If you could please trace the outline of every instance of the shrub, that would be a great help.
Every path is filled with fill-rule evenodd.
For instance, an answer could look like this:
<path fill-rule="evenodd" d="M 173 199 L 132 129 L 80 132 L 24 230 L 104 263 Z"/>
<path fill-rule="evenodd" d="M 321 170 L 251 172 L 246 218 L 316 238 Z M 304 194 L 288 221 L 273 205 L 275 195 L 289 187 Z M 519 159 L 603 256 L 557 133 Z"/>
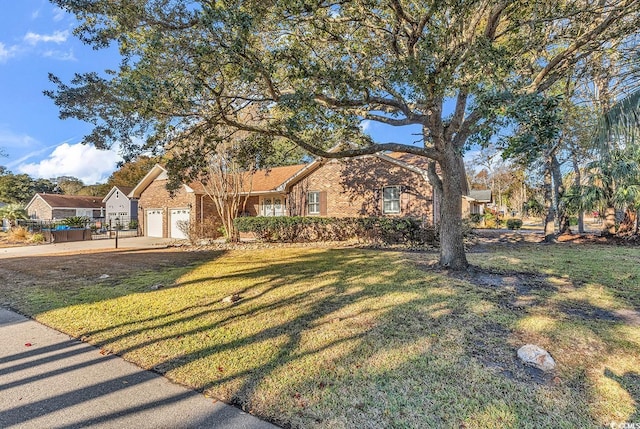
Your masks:
<path fill-rule="evenodd" d="M 71 216 L 73 217 L 68 217 L 62 220 L 61 224 L 69 227 L 84 228 L 86 227 L 90 220 L 86 217 L 84 216 Z"/>
<path fill-rule="evenodd" d="M 241 217 L 234 220 L 236 226 L 240 232 L 253 232 L 259 240 L 271 242 L 302 242 L 325 241 L 344 241 L 352 239 L 356 239 L 367 242 L 390 244 L 421 244 L 434 243 L 436 239 L 436 232 L 434 227 L 430 225 L 424 225 L 421 220 L 410 218 L 384 218 L 380 217 L 358 218 L 297 217 Z"/>
<path fill-rule="evenodd" d="M 514 218 L 509 218 L 511 219 L 507 219 L 506 224 L 508 229 L 512 230 L 516 230 L 521 228 L 523 224 L 523 223 L 522 219 Z"/>
<path fill-rule="evenodd" d="M 191 242 L 194 243 L 199 240 L 210 239 L 215 239 L 224 236 L 224 229 L 216 216 L 215 218 L 207 218 L 201 221 L 199 220 L 193 223 L 189 222 L 179 223 L 178 226 Z"/>
<path fill-rule="evenodd" d="M 472 223 L 476 224 L 480 224 L 482 222 L 483 218 L 483 214 L 476 213 L 469 215 L 469 219 Z"/>
<path fill-rule="evenodd" d="M 128 228 L 134 230 L 136 230 L 138 227 L 138 221 L 136 220 L 131 220 L 128 225 Z"/>
<path fill-rule="evenodd" d="M 45 242 L 45 238 L 43 234 L 41 233 L 35 233 L 31 235 L 28 240 L 31 243 L 41 243 Z"/>
<path fill-rule="evenodd" d="M 23 227 L 15 227 L 10 230 L 10 231 L 9 235 L 11 240 L 18 241 L 26 241 L 28 236 L 28 232 L 27 228 Z"/>

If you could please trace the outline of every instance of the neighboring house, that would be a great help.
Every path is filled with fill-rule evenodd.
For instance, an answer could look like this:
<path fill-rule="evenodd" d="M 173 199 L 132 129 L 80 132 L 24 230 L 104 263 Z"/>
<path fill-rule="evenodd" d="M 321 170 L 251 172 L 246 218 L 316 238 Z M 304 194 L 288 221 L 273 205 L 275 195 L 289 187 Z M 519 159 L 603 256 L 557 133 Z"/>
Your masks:
<path fill-rule="evenodd" d="M 102 201 L 105 205 L 105 221 L 115 223 L 116 219 L 130 224 L 131 221 L 137 221 L 138 217 L 138 203 L 137 199 L 128 196 L 133 189 L 132 187 L 114 186 L 104 198 Z"/>
<path fill-rule="evenodd" d="M 417 217 L 431 223 L 434 219 L 432 188 L 428 181 L 423 160 L 416 156 L 405 154 L 380 154 L 345 159 L 319 159 L 307 164 L 272 168 L 255 172 L 249 180 L 244 180 L 244 195 L 248 196 L 243 215 L 254 216 L 322 216 L 339 217 L 380 216 Z M 199 183 L 185 184 L 170 194 L 166 187 L 168 181 L 167 170 L 157 164 L 127 196 L 138 200 L 138 220 L 142 233 L 147 236 L 157 237 L 186 238 L 182 225 L 195 223 L 217 215 L 213 203 Z"/>
<path fill-rule="evenodd" d="M 463 217 L 467 217 L 474 214 L 484 214 L 488 205 L 493 203 L 492 195 L 491 190 L 470 190 L 468 196 L 463 196 Z"/>
<path fill-rule="evenodd" d="M 26 206 L 25 208 L 30 219 L 43 220 L 56 220 L 76 216 L 84 216 L 90 218 L 100 218 L 104 216 L 104 209 L 100 197 L 37 193 Z"/>

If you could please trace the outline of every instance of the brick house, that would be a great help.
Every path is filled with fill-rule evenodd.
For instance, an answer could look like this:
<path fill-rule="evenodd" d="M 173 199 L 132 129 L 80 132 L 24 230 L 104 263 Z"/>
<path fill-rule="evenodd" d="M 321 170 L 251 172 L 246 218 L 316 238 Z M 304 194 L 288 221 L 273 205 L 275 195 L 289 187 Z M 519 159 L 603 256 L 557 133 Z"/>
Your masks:
<path fill-rule="evenodd" d="M 493 200 L 491 190 L 470 190 L 468 195 L 463 197 L 463 217 L 467 217 L 473 214 L 481 215 L 485 213 L 488 205 L 493 203 Z"/>
<path fill-rule="evenodd" d="M 100 218 L 104 216 L 104 208 L 101 198 L 92 196 L 61 195 L 56 194 L 36 193 L 25 208 L 30 219 L 43 220 L 55 220 L 78 216 L 84 216 L 90 218 Z"/>
<path fill-rule="evenodd" d="M 433 190 L 428 181 L 423 159 L 407 154 L 380 154 L 340 160 L 318 159 L 308 164 L 280 167 L 257 171 L 245 183 L 244 193 L 247 198 L 242 215 L 253 216 L 319 216 L 342 217 L 375 216 L 410 216 L 433 222 Z M 180 188 L 171 193 L 166 188 L 168 178 L 166 168 L 156 164 L 127 196 L 138 200 L 138 221 L 142 235 L 157 237 L 186 238 L 180 223 L 196 224 L 217 215 L 213 202 L 207 195 L 200 183 L 183 184 Z"/>

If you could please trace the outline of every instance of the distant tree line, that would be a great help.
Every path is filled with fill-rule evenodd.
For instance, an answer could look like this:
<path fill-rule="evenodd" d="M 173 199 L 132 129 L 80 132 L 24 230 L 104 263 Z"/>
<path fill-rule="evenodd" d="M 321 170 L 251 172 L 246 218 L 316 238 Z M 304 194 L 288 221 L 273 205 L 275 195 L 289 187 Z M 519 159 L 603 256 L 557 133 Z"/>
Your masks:
<path fill-rule="evenodd" d="M 124 163 L 113 173 L 104 184 L 86 185 L 81 179 L 70 176 L 60 176 L 48 179 L 35 179 L 27 174 L 14 174 L 5 167 L 0 165 L 0 203 L 15 204 L 26 205 L 36 193 L 53 193 L 71 195 L 105 196 L 113 186 L 120 186 L 131 187 L 136 185 L 147 173 L 155 163 L 160 162 L 158 158 L 141 156 L 133 161 Z"/>

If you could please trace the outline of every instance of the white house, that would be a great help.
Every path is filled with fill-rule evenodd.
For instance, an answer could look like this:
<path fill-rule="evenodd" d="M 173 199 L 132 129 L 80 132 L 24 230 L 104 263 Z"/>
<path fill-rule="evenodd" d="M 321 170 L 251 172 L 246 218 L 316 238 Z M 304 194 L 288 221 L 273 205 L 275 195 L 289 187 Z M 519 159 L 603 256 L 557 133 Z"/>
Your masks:
<path fill-rule="evenodd" d="M 138 200 L 128 196 L 134 188 L 119 186 L 114 186 L 104 198 L 102 201 L 105 205 L 105 221 L 115 223 L 116 219 L 128 225 L 132 221 L 137 221 L 138 215 Z"/>

